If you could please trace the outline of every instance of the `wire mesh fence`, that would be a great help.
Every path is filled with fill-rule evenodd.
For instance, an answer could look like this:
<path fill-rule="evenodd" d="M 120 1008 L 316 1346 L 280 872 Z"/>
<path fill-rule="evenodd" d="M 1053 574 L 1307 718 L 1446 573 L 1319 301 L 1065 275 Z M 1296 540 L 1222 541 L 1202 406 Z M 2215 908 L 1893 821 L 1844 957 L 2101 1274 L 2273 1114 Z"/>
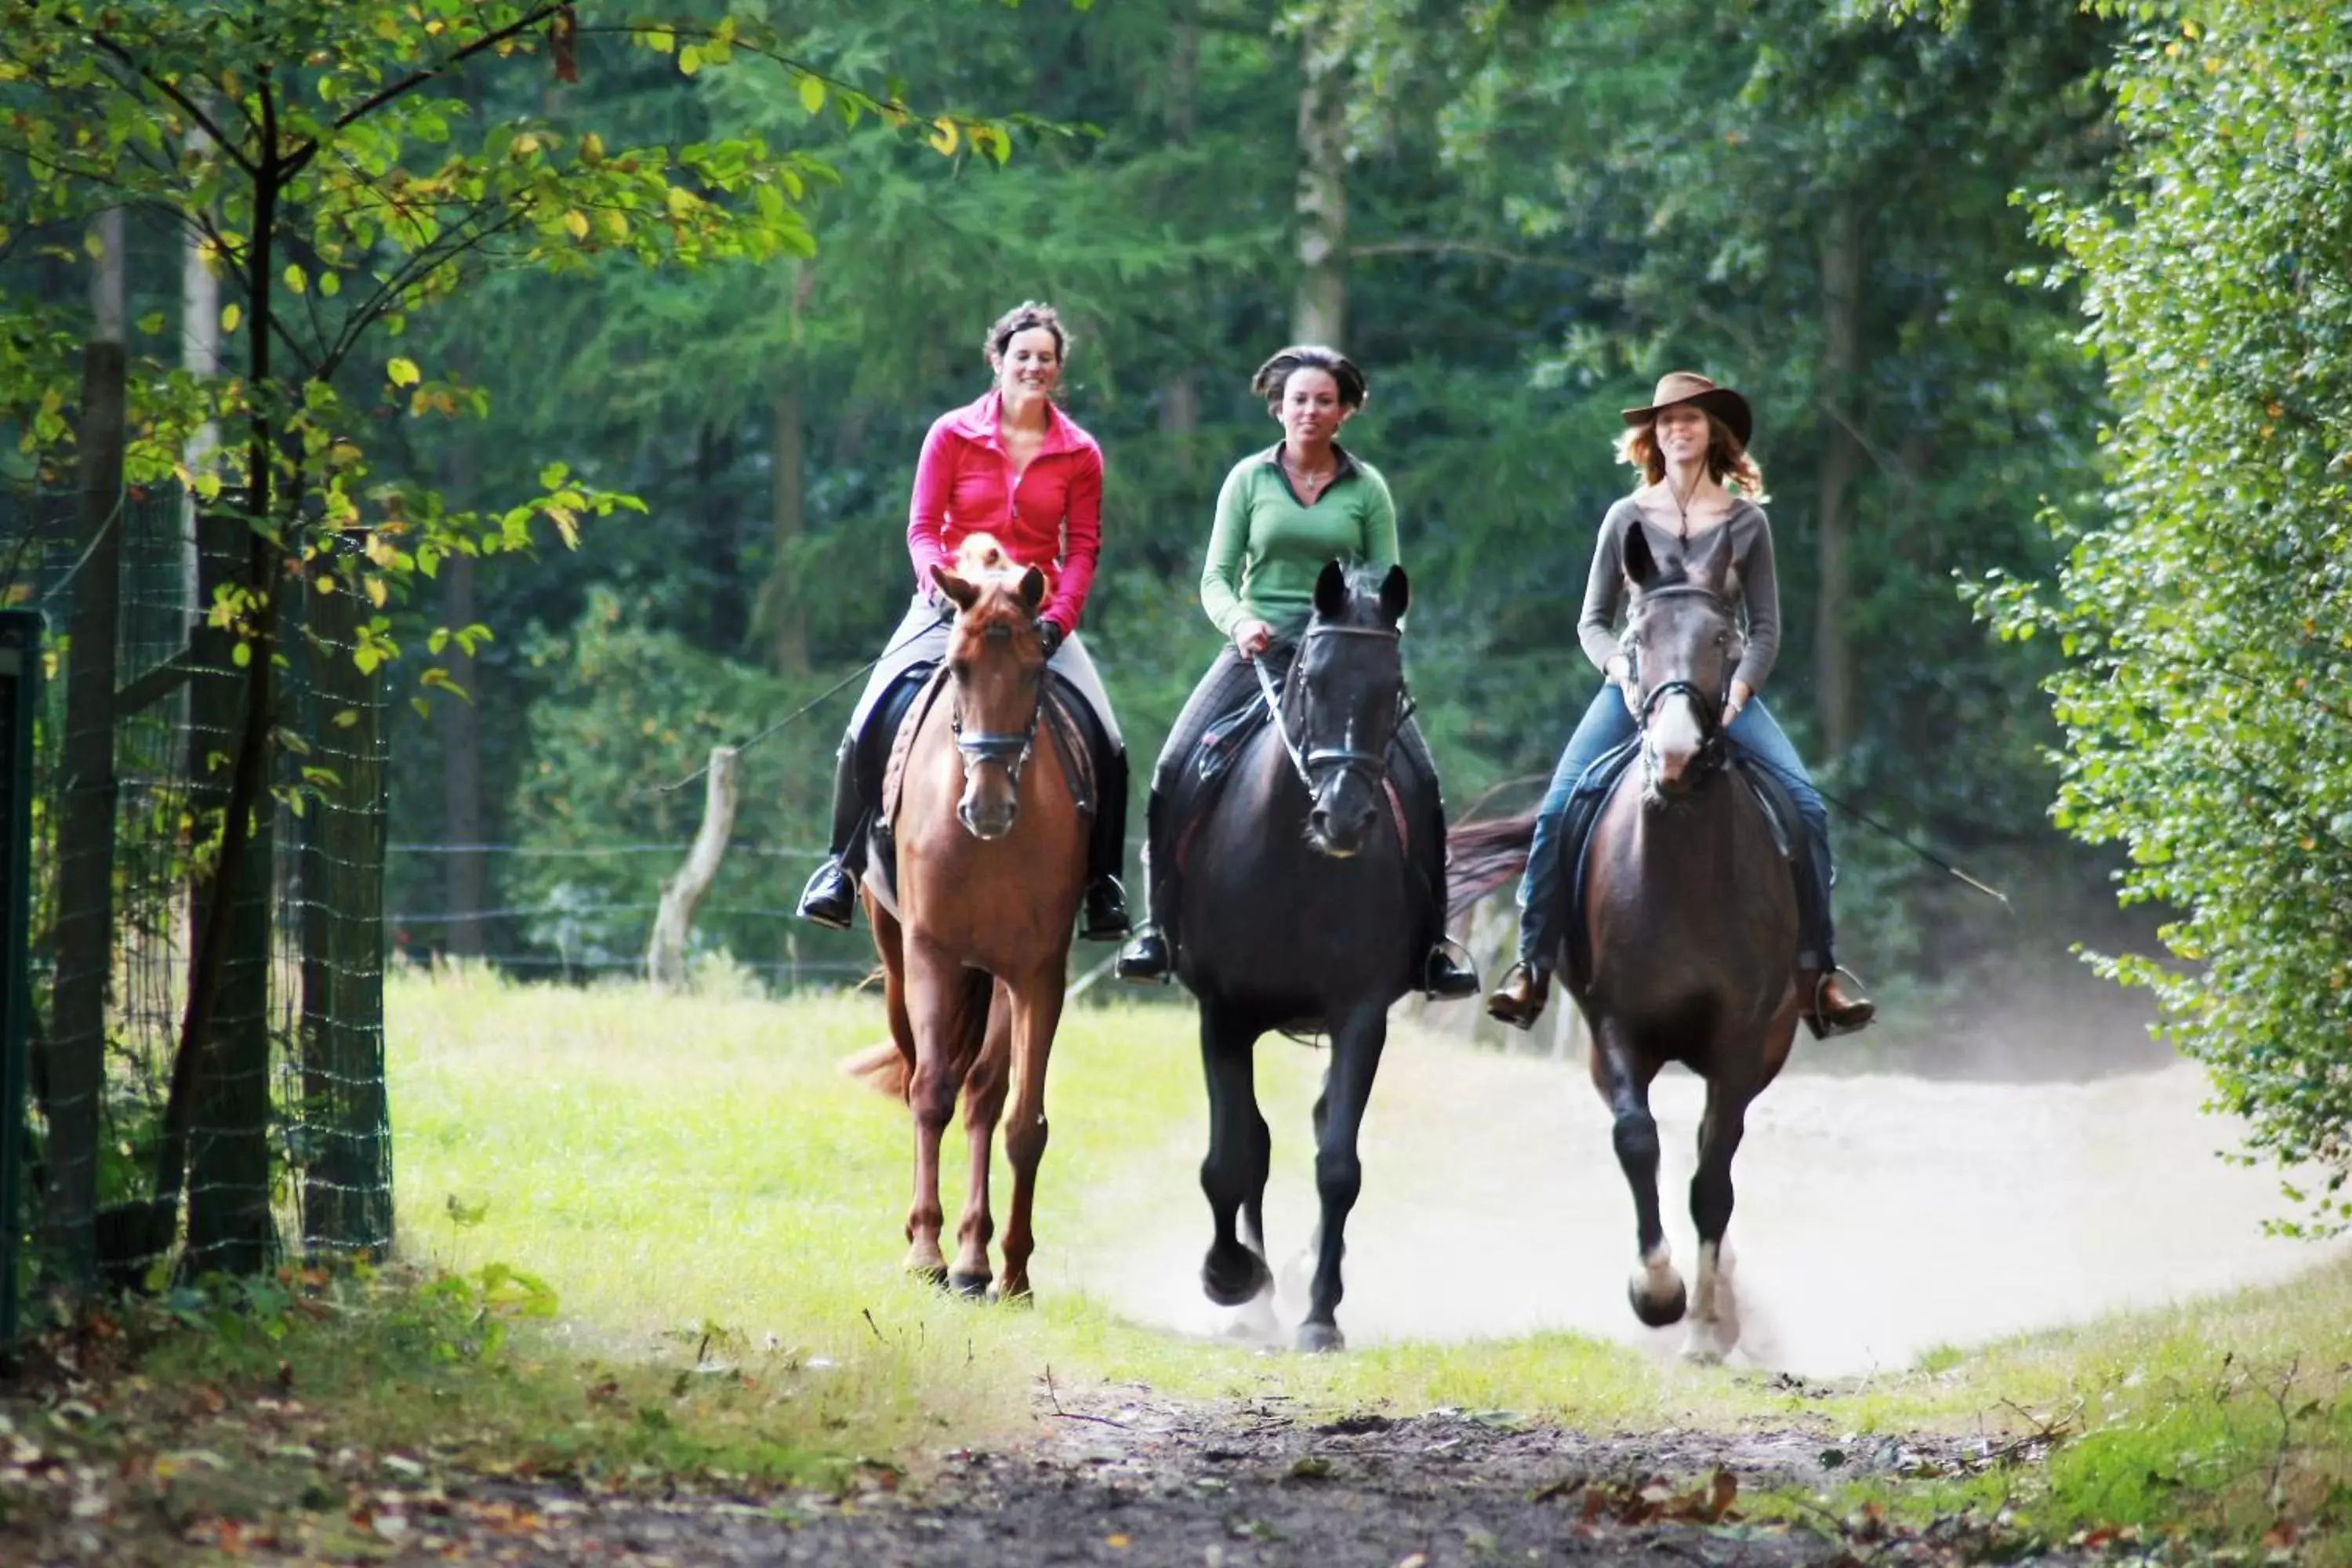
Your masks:
<path fill-rule="evenodd" d="M 382 677 L 362 675 L 352 661 L 358 602 L 288 582 L 281 593 L 268 784 L 220 918 L 216 997 L 202 1037 L 185 1039 L 191 989 L 221 872 L 220 828 L 251 686 L 230 632 L 204 611 L 247 567 L 247 536 L 241 521 L 203 518 L 175 489 L 146 489 L 96 500 L 68 493 L 0 492 L 0 601 L 40 609 L 51 631 L 33 769 L 30 1211 L 24 1219 L 41 1276 L 66 1285 L 154 1285 L 172 1274 L 260 1269 L 289 1248 L 378 1256 L 393 1239 L 389 1129 L 383 1073 L 383 866 L 386 836 Z"/>

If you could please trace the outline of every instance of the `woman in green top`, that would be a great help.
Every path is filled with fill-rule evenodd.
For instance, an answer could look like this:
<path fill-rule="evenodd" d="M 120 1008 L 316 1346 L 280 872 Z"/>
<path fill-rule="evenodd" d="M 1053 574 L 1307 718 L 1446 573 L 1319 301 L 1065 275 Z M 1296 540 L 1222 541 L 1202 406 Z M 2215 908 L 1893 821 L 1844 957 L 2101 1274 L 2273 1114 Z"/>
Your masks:
<path fill-rule="evenodd" d="M 1118 956 L 1123 979 L 1164 981 L 1173 975 L 1176 939 L 1171 924 L 1168 802 L 1176 775 L 1213 727 L 1259 698 L 1255 661 L 1265 659 L 1277 679 L 1286 671 L 1311 606 L 1315 582 L 1328 562 L 1382 568 L 1399 563 L 1394 500 L 1380 473 L 1337 445 L 1339 428 L 1364 405 L 1368 384 L 1357 365 L 1329 347 L 1300 345 L 1284 349 L 1260 367 L 1251 384 L 1284 432 L 1284 440 L 1235 464 L 1222 487 L 1202 580 L 1202 607 L 1228 642 L 1202 679 L 1173 727 L 1157 764 L 1148 802 L 1146 860 L 1150 922 Z M 1444 907 L 1444 819 L 1441 802 L 1415 835 L 1413 860 Z M 1451 999 L 1475 994 L 1479 981 L 1440 944 L 1431 950 L 1423 986 L 1432 994 Z M 1436 771 L 1417 727 L 1409 717 L 1399 730 L 1395 766 L 1420 771 L 1437 803 Z"/>

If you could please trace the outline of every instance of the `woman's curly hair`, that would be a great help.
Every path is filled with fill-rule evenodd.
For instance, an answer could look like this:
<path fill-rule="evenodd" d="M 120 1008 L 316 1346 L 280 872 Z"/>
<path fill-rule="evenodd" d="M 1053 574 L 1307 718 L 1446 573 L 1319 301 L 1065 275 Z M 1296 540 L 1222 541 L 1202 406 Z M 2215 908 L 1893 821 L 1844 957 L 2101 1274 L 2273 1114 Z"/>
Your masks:
<path fill-rule="evenodd" d="M 1710 435 L 1707 455 L 1708 473 L 1718 482 L 1726 484 L 1754 502 L 1769 501 L 1761 468 L 1735 433 L 1713 413 L 1703 410 L 1708 421 Z M 1664 481 L 1666 463 L 1655 441 L 1654 422 L 1628 428 L 1615 443 L 1618 458 L 1641 472 L 1651 485 Z"/>
<path fill-rule="evenodd" d="M 1022 331 L 1041 328 L 1054 334 L 1059 357 L 1066 363 L 1071 346 L 1071 336 L 1055 308 L 1045 302 L 1025 300 L 998 317 L 989 329 L 982 346 L 991 368 L 996 366 L 1013 338 Z"/>

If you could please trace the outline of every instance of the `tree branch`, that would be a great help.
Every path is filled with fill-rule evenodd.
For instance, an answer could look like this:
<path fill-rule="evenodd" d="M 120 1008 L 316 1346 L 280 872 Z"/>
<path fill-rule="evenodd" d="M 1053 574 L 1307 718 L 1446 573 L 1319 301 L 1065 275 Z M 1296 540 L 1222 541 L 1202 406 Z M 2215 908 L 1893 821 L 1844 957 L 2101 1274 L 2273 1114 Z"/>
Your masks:
<path fill-rule="evenodd" d="M 1515 265 L 1549 268 L 1561 265 L 1559 260 L 1477 243 L 1436 239 L 1402 239 L 1367 245 L 1348 245 L 1344 250 L 1349 258 L 1399 255 L 1457 256 L 1500 261 Z"/>
<path fill-rule="evenodd" d="M 333 120 L 331 129 L 339 132 L 390 102 L 480 54 L 548 19 L 562 8 L 558 4 L 543 4 L 508 26 L 482 36 L 430 68 L 417 71 L 377 91 Z M 305 168 L 322 145 L 315 140 L 299 148 L 286 163 L 286 174 L 290 179 Z"/>
<path fill-rule="evenodd" d="M 249 177 L 258 177 L 257 165 L 246 156 L 193 99 L 141 65 L 131 53 L 99 31 L 89 34 L 92 41 L 184 110 L 210 136 L 215 145 L 239 165 Z"/>

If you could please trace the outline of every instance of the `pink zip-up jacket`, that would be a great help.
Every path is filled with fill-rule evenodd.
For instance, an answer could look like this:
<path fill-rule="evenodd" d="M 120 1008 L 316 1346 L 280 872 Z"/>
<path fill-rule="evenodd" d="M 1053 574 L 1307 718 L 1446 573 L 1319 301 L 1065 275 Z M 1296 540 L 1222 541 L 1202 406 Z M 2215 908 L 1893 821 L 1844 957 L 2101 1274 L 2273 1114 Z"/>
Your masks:
<path fill-rule="evenodd" d="M 1009 460 L 999 439 L 1000 394 L 992 390 L 973 404 L 944 414 L 932 425 L 921 449 L 911 498 L 908 542 L 919 590 L 932 595 L 931 567 L 950 565 L 963 537 L 978 531 L 991 533 L 1016 562 L 1043 570 L 1049 582 L 1049 598 L 1039 613 L 1068 631 L 1076 629 L 1095 572 L 1099 550 L 1103 462 L 1099 446 L 1082 427 L 1049 404 L 1045 441 L 1015 486 Z"/>

